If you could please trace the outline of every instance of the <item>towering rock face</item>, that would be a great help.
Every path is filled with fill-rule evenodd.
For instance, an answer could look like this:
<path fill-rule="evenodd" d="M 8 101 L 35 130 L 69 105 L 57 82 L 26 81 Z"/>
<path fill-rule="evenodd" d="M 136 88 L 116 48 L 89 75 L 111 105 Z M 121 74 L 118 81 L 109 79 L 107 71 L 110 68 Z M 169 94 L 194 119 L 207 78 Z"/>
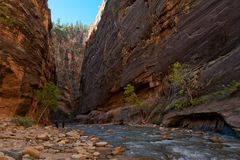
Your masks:
<path fill-rule="evenodd" d="M 36 105 L 35 102 L 36 90 L 43 86 L 47 81 L 54 80 L 55 74 L 53 55 L 51 51 L 51 39 L 50 34 L 51 24 L 50 13 L 47 4 L 47 0 L 26 0 L 22 1 L 14 0 L 6 0 L 4 1 L 0 1 L 0 71 L 0 117 L 7 116 L 12 116 L 16 114 L 26 114 L 30 109 Z"/>
<path fill-rule="evenodd" d="M 86 26 L 75 24 L 77 25 L 54 25 L 52 32 L 54 48 L 55 50 L 55 59 L 57 79 L 57 83 L 60 90 L 60 107 L 64 112 L 68 113 L 72 112 L 75 108 L 75 100 L 79 97 L 80 77 L 80 73 L 82 65 L 84 49 L 85 47 L 85 42 L 87 35 L 87 30 Z"/>
<path fill-rule="evenodd" d="M 224 85 L 231 83 L 234 80 L 240 80 L 240 12 L 238 12 L 240 5 L 240 1 L 236 0 L 231 1 L 225 0 L 211 0 L 207 1 L 201 0 L 132 0 L 128 1 L 122 0 L 107 1 L 105 9 L 96 31 L 89 40 L 86 48 L 81 77 L 81 102 L 79 106 L 79 113 L 87 113 L 95 109 L 108 111 L 107 110 L 122 105 L 122 89 L 126 84 L 131 83 L 136 87 L 137 94 L 144 99 L 151 97 L 161 98 L 167 97 L 169 92 L 169 82 L 167 78 L 171 65 L 177 61 L 188 66 L 191 72 L 198 75 L 198 80 L 202 84 L 198 94 L 202 95 L 214 92 L 222 89 Z"/>
<path fill-rule="evenodd" d="M 98 23 L 100 22 L 102 15 L 106 5 L 107 0 L 103 0 L 102 3 L 99 8 L 98 13 L 96 17 L 95 22 L 91 25 L 90 25 L 88 34 L 88 38 L 90 38 L 91 34 L 97 30 Z"/>

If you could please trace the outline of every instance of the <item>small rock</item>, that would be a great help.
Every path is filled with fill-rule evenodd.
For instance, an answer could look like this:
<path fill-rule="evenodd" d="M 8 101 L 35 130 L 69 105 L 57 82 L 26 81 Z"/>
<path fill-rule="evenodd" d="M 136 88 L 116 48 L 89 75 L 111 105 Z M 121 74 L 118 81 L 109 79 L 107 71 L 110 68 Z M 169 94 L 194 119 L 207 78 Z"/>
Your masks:
<path fill-rule="evenodd" d="M 81 154 L 75 154 L 70 157 L 73 159 L 77 159 L 78 160 L 82 158 L 85 158 L 85 156 Z"/>
<path fill-rule="evenodd" d="M 50 139 L 49 138 L 48 134 L 44 133 L 44 134 L 37 135 L 36 139 L 37 137 L 37 139 L 46 141 Z"/>
<path fill-rule="evenodd" d="M 40 158 L 40 152 L 32 147 L 26 147 L 22 153 L 24 154 L 22 155 L 26 155 L 27 154 L 34 158 L 38 158 L 36 159 Z"/>
<path fill-rule="evenodd" d="M 94 152 L 93 155 L 95 156 L 99 156 L 101 154 L 98 152 Z"/>
<path fill-rule="evenodd" d="M 16 160 L 14 158 L 7 156 L 0 156 L 0 160 Z"/>
<path fill-rule="evenodd" d="M 99 139 L 95 137 L 94 137 L 90 139 L 90 141 L 95 142 Z"/>
<path fill-rule="evenodd" d="M 57 136 L 61 138 L 66 137 L 66 135 L 62 133 L 58 133 L 60 134 Z"/>
<path fill-rule="evenodd" d="M 87 140 L 88 138 L 88 136 L 81 136 L 80 140 L 81 139 L 83 141 Z"/>
<path fill-rule="evenodd" d="M 222 141 L 219 137 L 215 136 L 211 137 L 210 136 L 209 140 L 214 143 L 222 143 Z"/>
<path fill-rule="evenodd" d="M 67 132 L 66 135 L 70 137 L 72 137 L 76 139 L 79 139 L 80 138 L 80 134 L 76 131 L 69 131 L 71 132 Z"/>
<path fill-rule="evenodd" d="M 173 140 L 173 137 L 172 136 L 168 134 L 165 134 L 160 137 L 164 140 Z"/>
<path fill-rule="evenodd" d="M 58 144 L 63 145 L 69 142 L 68 140 L 62 140 L 58 142 Z"/>
<path fill-rule="evenodd" d="M 86 144 L 91 147 L 95 144 L 94 143 L 90 141 L 87 141 Z"/>
<path fill-rule="evenodd" d="M 44 150 L 44 146 L 40 145 L 38 146 L 34 146 L 35 149 L 39 151 L 40 151 Z"/>
<path fill-rule="evenodd" d="M 75 150 L 80 154 L 85 154 L 87 151 L 82 147 L 76 147 Z"/>
<path fill-rule="evenodd" d="M 97 142 L 96 145 L 98 147 L 104 147 L 109 143 L 105 142 Z"/>
<path fill-rule="evenodd" d="M 42 146 L 50 148 L 54 146 L 55 145 L 50 143 L 50 142 L 46 142 L 42 144 L 44 145 Z"/>
<path fill-rule="evenodd" d="M 114 132 L 110 129 L 106 131 L 108 132 L 106 133 L 112 133 Z"/>
<path fill-rule="evenodd" d="M 113 155 L 122 155 L 125 150 L 125 149 L 121 147 L 117 147 L 113 149 L 112 154 Z"/>
<path fill-rule="evenodd" d="M 0 152 L 0 156 L 4 156 L 4 153 Z"/>
<path fill-rule="evenodd" d="M 26 154 L 21 158 L 26 159 L 32 159 L 30 155 Z"/>

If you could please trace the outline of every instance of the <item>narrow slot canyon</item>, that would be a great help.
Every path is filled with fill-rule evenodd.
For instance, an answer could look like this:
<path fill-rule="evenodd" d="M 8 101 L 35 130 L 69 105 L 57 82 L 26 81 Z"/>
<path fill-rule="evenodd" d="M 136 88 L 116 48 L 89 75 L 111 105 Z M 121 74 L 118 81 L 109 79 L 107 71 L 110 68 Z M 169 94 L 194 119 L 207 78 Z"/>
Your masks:
<path fill-rule="evenodd" d="M 184 159 L 188 160 L 223 159 L 240 160 L 240 27 L 240 1 L 216 0 L 98 0 L 85 2 L 76 0 L 67 1 L 61 0 L 27 0 L 23 1 L 11 0 L 0 0 L 0 160 L 28 160 L 32 159 L 51 160 L 154 160 Z"/>

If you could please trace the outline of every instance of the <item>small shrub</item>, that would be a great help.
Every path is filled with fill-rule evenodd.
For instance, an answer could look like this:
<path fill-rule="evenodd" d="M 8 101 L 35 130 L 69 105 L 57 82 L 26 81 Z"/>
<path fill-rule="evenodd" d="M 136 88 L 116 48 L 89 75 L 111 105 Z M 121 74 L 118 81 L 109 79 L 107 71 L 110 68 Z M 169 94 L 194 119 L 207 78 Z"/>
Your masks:
<path fill-rule="evenodd" d="M 160 120 L 156 120 L 152 122 L 152 124 L 159 125 L 161 124 L 161 121 Z"/>
<path fill-rule="evenodd" d="M 223 98 L 229 97 L 230 96 L 240 90 L 240 81 L 234 81 L 231 83 L 221 91 L 215 93 L 215 95 L 217 95 Z"/>
<path fill-rule="evenodd" d="M 184 89 L 183 91 L 184 82 L 183 71 L 183 66 L 178 62 L 174 63 L 172 66 L 172 70 L 169 76 L 170 81 L 177 87 L 183 89 L 181 90 L 183 93 Z"/>
<path fill-rule="evenodd" d="M 187 70 L 185 65 L 183 65 L 178 62 L 177 62 L 172 65 L 171 71 L 169 75 L 169 79 L 171 82 L 171 84 L 175 86 L 178 90 L 178 94 L 181 96 L 186 96 L 192 100 L 194 96 L 197 96 L 194 94 L 198 94 L 197 93 L 198 88 L 199 90 L 200 84 L 198 80 L 199 76 L 198 75 L 198 71 L 193 72 L 189 72 L 189 74 L 187 74 Z M 193 74 L 190 74 L 191 73 Z"/>
<path fill-rule="evenodd" d="M 135 92 L 135 87 L 133 85 L 129 84 L 127 84 L 124 88 L 124 100 L 127 104 L 128 103 L 132 104 L 138 107 L 141 105 L 141 102 Z"/>
<path fill-rule="evenodd" d="M 195 98 L 191 100 L 189 99 L 175 101 L 177 102 L 174 104 L 174 108 L 176 109 L 180 109 L 181 110 L 189 107 L 196 106 L 200 105 L 206 102 L 206 101 L 205 99 L 200 97 L 201 98 Z"/>
<path fill-rule="evenodd" d="M 187 108 L 191 106 L 190 100 L 177 100 L 174 105 L 174 108 L 177 109 L 181 110 L 185 108 Z"/>
<path fill-rule="evenodd" d="M 34 125 L 35 122 L 31 119 L 29 117 L 25 117 L 18 116 L 14 117 L 14 122 L 18 125 L 26 127 L 32 127 L 30 126 Z"/>
<path fill-rule="evenodd" d="M 240 132 L 237 132 L 236 135 L 236 137 L 240 139 Z"/>

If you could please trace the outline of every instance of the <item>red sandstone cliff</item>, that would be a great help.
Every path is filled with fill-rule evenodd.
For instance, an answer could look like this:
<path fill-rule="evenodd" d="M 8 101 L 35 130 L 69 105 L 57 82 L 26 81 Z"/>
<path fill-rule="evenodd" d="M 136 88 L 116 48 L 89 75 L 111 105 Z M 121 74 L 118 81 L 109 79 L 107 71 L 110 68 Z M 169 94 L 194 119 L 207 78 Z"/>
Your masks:
<path fill-rule="evenodd" d="M 33 107 L 35 107 L 35 98 L 36 90 L 43 86 L 47 81 L 54 80 L 55 75 L 55 71 L 53 54 L 51 50 L 52 44 L 50 35 L 51 23 L 50 12 L 47 5 L 47 0 L 26 0 L 22 1 L 14 0 L 6 0 L 4 1 L 0 1 L 0 117 L 7 116 L 12 116 L 16 114 L 24 115 Z"/>

